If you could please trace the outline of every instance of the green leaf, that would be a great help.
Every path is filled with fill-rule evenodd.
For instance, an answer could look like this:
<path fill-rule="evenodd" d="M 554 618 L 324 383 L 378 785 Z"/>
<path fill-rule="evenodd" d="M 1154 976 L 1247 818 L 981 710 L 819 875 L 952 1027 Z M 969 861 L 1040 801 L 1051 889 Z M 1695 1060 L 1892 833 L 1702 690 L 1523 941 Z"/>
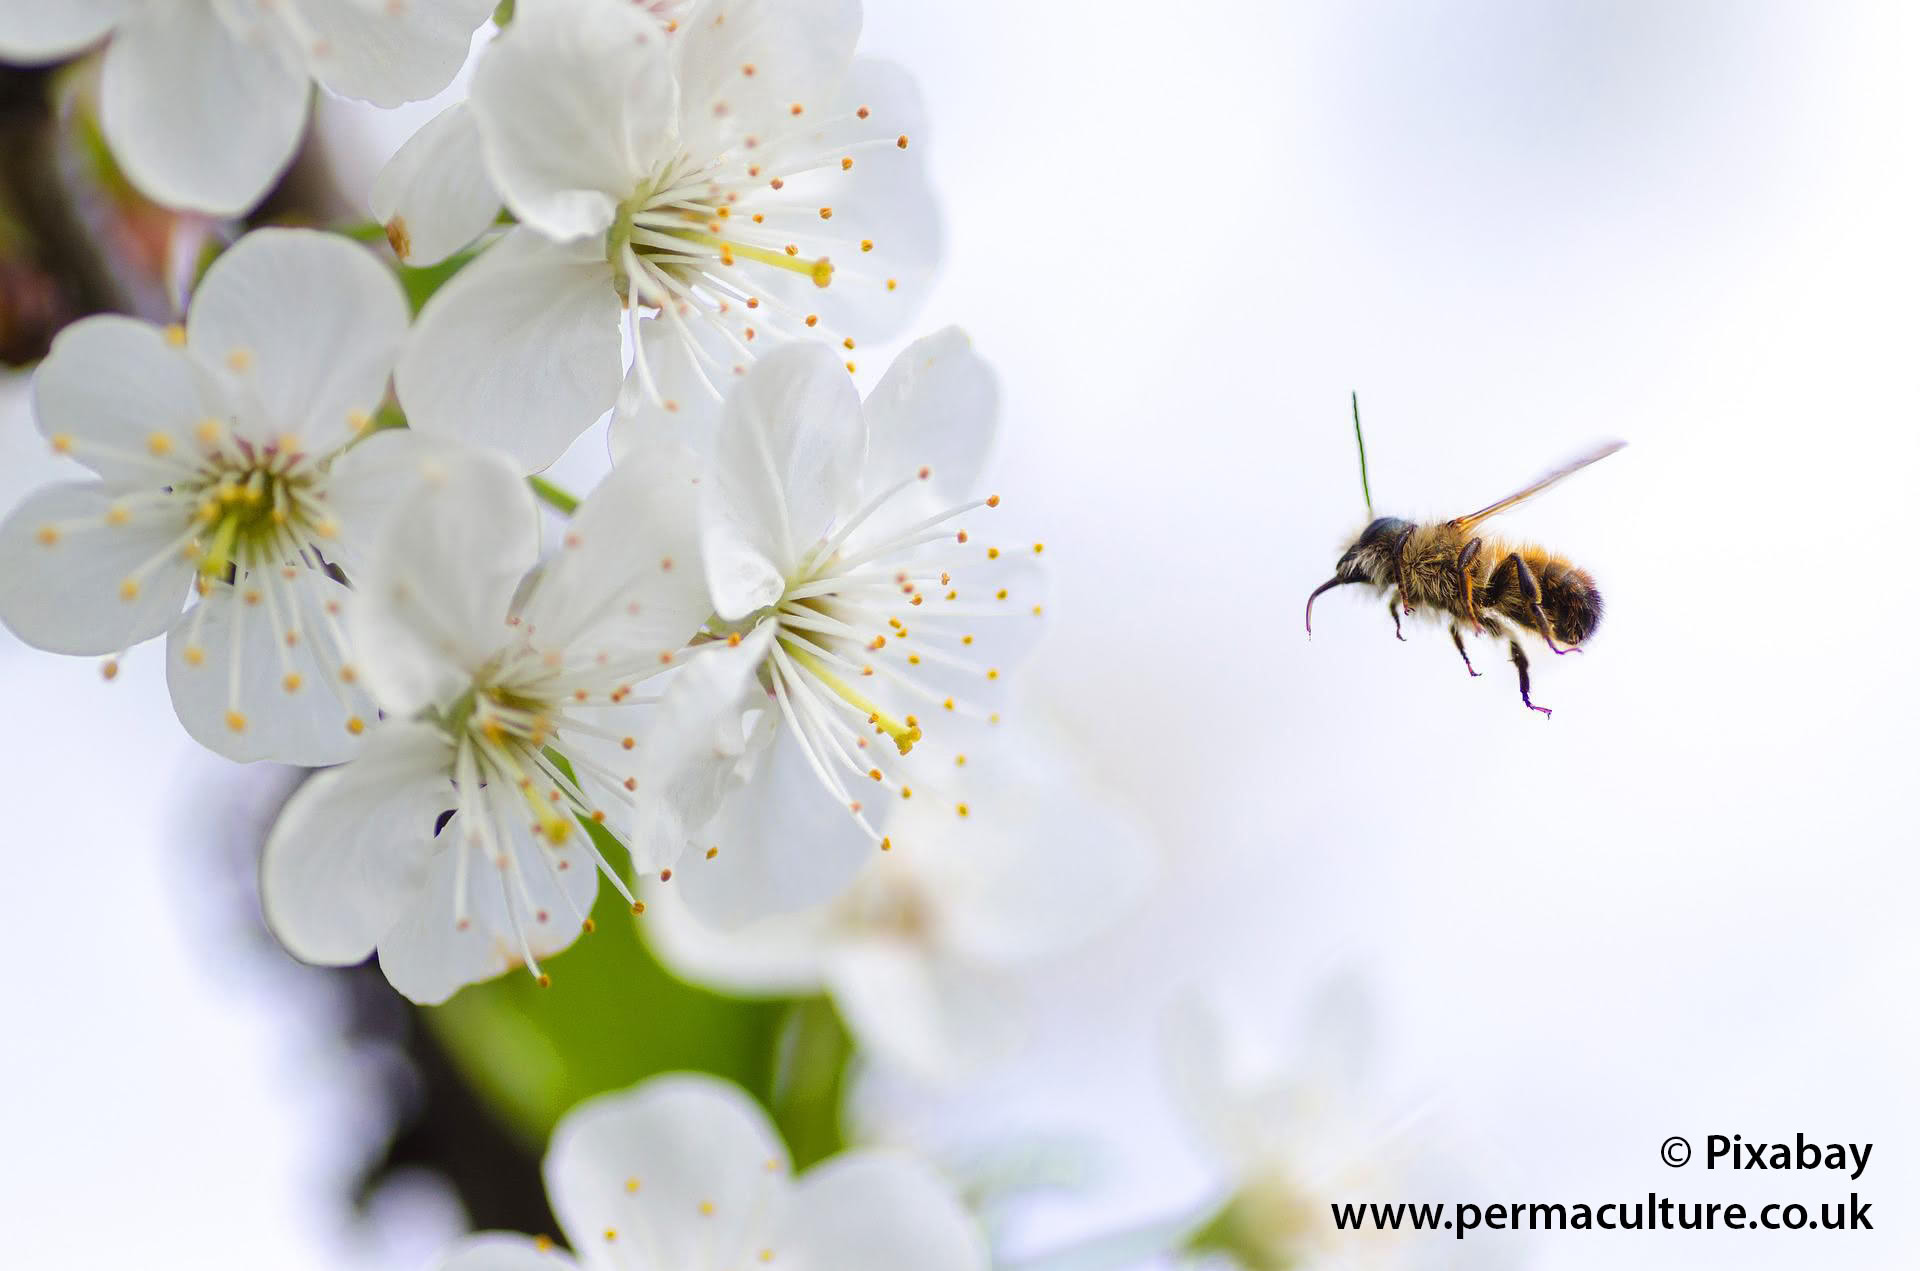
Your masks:
<path fill-rule="evenodd" d="M 602 885 L 593 914 L 594 927 L 565 952 L 541 964 L 552 984 L 543 990 L 524 969 L 464 990 L 440 1007 L 422 1009 L 423 1018 L 469 1082 L 535 1154 L 542 1152 L 555 1121 L 579 1101 L 664 1072 L 701 1070 L 738 1083 L 770 1110 L 802 1168 L 845 1146 L 839 1120 L 852 1044 L 825 998 L 749 1001 L 714 993 L 678 980 L 651 955 L 625 902 L 611 886 Z M 603 855 L 619 869 L 626 855 L 602 827 L 584 822 Z"/>

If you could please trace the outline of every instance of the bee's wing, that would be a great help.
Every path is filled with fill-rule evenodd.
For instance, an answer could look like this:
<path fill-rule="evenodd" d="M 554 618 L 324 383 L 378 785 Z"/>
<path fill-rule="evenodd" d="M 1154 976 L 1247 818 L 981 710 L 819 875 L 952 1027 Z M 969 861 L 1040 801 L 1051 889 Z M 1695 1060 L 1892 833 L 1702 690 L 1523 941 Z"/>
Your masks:
<path fill-rule="evenodd" d="M 1615 440 L 1601 445 L 1594 450 L 1556 469 L 1524 488 L 1476 512 L 1454 519 L 1449 525 L 1460 530 L 1465 530 L 1542 492 L 1576 472 L 1621 449 L 1627 444 L 1623 441 Z"/>

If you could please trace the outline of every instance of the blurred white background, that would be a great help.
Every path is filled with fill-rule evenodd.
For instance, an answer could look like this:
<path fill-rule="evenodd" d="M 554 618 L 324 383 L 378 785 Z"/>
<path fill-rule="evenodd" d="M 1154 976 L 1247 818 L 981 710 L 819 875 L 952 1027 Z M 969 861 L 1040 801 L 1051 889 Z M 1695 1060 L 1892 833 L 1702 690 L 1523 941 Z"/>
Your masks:
<path fill-rule="evenodd" d="M 1904 568 L 1919 435 L 1920 15 L 1902 3 L 1600 2 L 1053 4 L 868 0 L 868 47 L 915 70 L 935 121 L 923 148 L 948 211 L 950 258 L 922 325 L 962 322 L 1004 376 L 1003 494 L 1048 541 L 1057 628 L 1028 681 L 1161 839 L 1166 874 L 1133 922 L 1030 985 L 1031 1052 L 964 1092 L 875 1091 L 881 1116 L 960 1152 L 1008 1137 L 1093 1137 L 1105 1155 L 1087 1188 L 1034 1206 L 1015 1234 L 1032 1251 L 1192 1204 L 1212 1178 L 1167 1102 L 1160 1063 L 1167 1006 L 1192 990 L 1224 991 L 1278 1043 L 1329 974 L 1370 986 L 1376 1074 L 1390 1110 L 1421 1111 L 1470 1165 L 1460 1201 L 1631 1201 L 1654 1189 L 1688 1200 L 1872 1200 L 1878 1231 L 1858 1234 L 1480 1235 L 1466 1254 L 1547 1269 L 1913 1266 L 1917 1067 L 1913 762 L 1915 588 Z M 172 726 L 157 658 L 136 656 L 110 688 L 93 668 L 4 646 L 11 851 L 0 853 L 15 1001 L 0 1064 L 10 1258 L 31 1266 L 417 1266 L 455 1217 L 431 1196 L 392 1205 L 374 1234 L 347 1231 L 333 1189 L 364 1144 L 355 1082 L 298 991 L 256 967 L 204 895 L 205 842 L 249 814 L 244 775 L 194 751 Z M 1383 603 L 1330 592 L 1306 641 L 1300 608 L 1364 517 L 1346 407 L 1359 390 L 1380 512 L 1443 517 L 1481 506 L 1604 436 L 1633 444 L 1502 523 L 1585 564 L 1606 591 L 1609 619 L 1585 656 L 1536 659 L 1535 717 L 1490 643 L 1471 681 L 1438 628 L 1397 645 Z M 1792 1138 L 1876 1144 L 1863 1179 L 1668 1170 L 1656 1155 L 1668 1134 Z M 0 485 L 13 497 L 48 471 L 13 390 L 0 442 Z M 346 107 L 332 126 L 340 145 L 380 145 Z"/>

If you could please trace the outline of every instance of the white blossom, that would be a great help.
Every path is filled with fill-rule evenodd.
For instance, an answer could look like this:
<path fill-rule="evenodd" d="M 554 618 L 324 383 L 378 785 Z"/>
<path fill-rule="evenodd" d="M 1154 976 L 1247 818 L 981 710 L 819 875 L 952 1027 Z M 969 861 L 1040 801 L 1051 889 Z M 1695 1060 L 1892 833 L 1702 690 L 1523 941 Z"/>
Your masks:
<path fill-rule="evenodd" d="M 987 1271 L 985 1242 L 947 1185 L 914 1157 L 871 1149 L 839 1155 L 793 1179 L 785 1147 L 763 1111 L 737 1087 L 716 1078 L 685 1074 L 653 1078 L 629 1090 L 594 1098 L 569 1111 L 556 1128 L 543 1165 L 548 1199 L 575 1254 L 556 1251 L 551 1241 L 490 1232 L 464 1240 L 439 1263 L 440 1271 L 711 1271 L 765 1265 L 795 1271 Z"/>
<path fill-rule="evenodd" d="M 619 837 L 637 790 L 636 685 L 671 666 L 707 611 L 692 538 L 693 465 L 686 455 L 663 451 L 622 465 L 576 510 L 555 559 L 537 571 L 539 514 L 524 479 L 503 455 L 475 452 L 429 462 L 390 518 L 367 568 L 358 577 L 347 624 L 366 685 L 388 718 L 359 757 L 312 779 L 292 797 L 267 839 L 261 893 L 270 926 L 291 953 L 314 964 L 351 964 L 376 951 L 393 985 L 415 1001 L 432 1002 L 520 963 L 539 976 L 538 959 L 564 948 L 586 927 L 600 872 L 632 903 L 627 887 L 578 822 L 588 817 Z"/>
<path fill-rule="evenodd" d="M 493 9 L 495 0 L 0 0 L 0 60 L 36 63 L 68 56 L 107 39 L 101 86 L 101 125 L 117 160 L 135 185 L 160 203 L 220 215 L 240 213 L 256 203 L 293 157 L 306 123 L 314 81 L 334 92 L 388 107 L 432 96 L 447 85 L 466 59 L 472 35 Z"/>
<path fill-rule="evenodd" d="M 787 345 L 756 364 L 729 396 L 699 506 L 702 557 L 715 611 L 706 634 L 726 644 L 686 668 L 664 694 L 658 721 L 646 737 L 645 781 L 655 797 L 643 804 L 636 837 L 644 863 L 669 870 L 690 847 L 691 865 L 676 874 L 690 903 L 710 921 L 728 923 L 826 901 L 889 839 L 874 823 L 886 801 L 937 795 L 917 792 L 915 746 L 953 720 L 995 721 L 1007 674 L 1041 628 L 1036 545 L 975 537 L 960 519 L 999 504 L 998 496 L 970 497 L 992 435 L 997 393 L 991 374 L 958 330 L 950 329 L 908 347 L 864 405 L 830 352 L 808 344 Z M 943 814 L 965 818 L 971 805 L 959 800 L 940 803 Z"/>
<path fill-rule="evenodd" d="M 194 295 L 184 326 L 164 328 L 120 316 L 89 317 L 61 333 L 33 381 L 36 421 L 55 451 L 91 468 L 97 479 L 48 485 L 21 502 L 0 526 L 0 619 L 26 642 L 57 653 L 113 656 L 162 632 L 168 633 L 167 675 L 176 710 L 192 736 L 231 758 L 322 764 L 344 760 L 371 719 L 338 618 L 346 590 L 334 572 L 360 570 L 406 465 L 448 445 L 402 432 L 367 435 L 406 326 L 406 305 L 397 283 L 370 253 L 339 237 L 297 230 L 261 230 L 247 236 L 215 261 Z"/>
<path fill-rule="evenodd" d="M 852 58 L 860 24 L 858 0 L 703 0 L 665 27 L 649 11 L 605 0 L 550 0 L 526 7 L 478 63 L 469 104 L 443 114 L 398 154 L 375 188 L 374 205 L 403 259 L 425 264 L 485 230 L 503 202 L 519 223 L 463 269 L 427 304 L 397 372 L 398 393 L 416 427 L 493 443 L 542 468 L 620 397 L 638 414 L 706 420 L 761 349 L 796 336 L 830 344 L 850 366 L 859 343 L 901 331 L 937 254 L 938 222 L 917 157 L 907 151 L 921 112 L 910 80 L 890 64 Z M 628 391 L 623 395 L 623 333 L 634 354 Z"/>
<path fill-rule="evenodd" d="M 935 761 L 912 797 L 894 801 L 880 815 L 893 849 L 871 859 L 840 898 L 798 913 L 771 916 L 731 930 L 710 926 L 689 912 L 672 883 L 651 888 L 645 930 L 662 960 L 685 978 L 733 993 L 795 996 L 828 992 L 861 1049 L 924 1080 L 951 1081 L 1017 1043 L 1012 1009 L 1031 967 L 1084 941 L 1120 917 L 1141 895 L 1150 869 L 1146 843 L 1126 816 L 1082 780 L 1072 764 L 1032 728 L 1016 727 L 1005 735 L 983 728 L 921 744 Z M 983 792 L 964 819 L 953 814 L 952 788 L 963 783 Z"/>
<path fill-rule="evenodd" d="M 1193 1253 L 1207 1265 L 1226 1264 L 1254 1271 L 1376 1271 L 1455 1268 L 1453 1242 L 1416 1241 L 1395 1230 L 1338 1231 L 1329 1208 L 1334 1203 L 1434 1201 L 1443 1166 L 1418 1118 L 1383 1119 L 1362 1077 L 1370 1052 L 1358 985 L 1344 975 L 1325 987 L 1302 1023 L 1292 1053 L 1283 1058 L 1236 1026 L 1216 1004 L 1187 999 L 1172 1014 L 1168 1031 L 1171 1085 L 1199 1145 L 1220 1174 L 1222 1205 L 1193 1241 Z M 1482 1251 L 1472 1265 L 1506 1265 Z"/>

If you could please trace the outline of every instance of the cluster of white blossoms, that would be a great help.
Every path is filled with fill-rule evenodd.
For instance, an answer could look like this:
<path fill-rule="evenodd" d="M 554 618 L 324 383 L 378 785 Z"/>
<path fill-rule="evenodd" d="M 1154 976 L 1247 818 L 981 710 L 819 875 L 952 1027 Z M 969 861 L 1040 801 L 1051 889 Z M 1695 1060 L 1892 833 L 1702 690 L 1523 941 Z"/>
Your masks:
<path fill-rule="evenodd" d="M 0 521 L 0 624 L 46 651 L 103 658 L 109 680 L 133 647 L 164 635 L 166 686 L 187 733 L 227 758 L 320 768 L 285 802 L 261 854 L 266 924 L 295 957 L 336 967 L 374 958 L 397 991 L 425 1005 L 511 971 L 548 984 L 617 893 L 662 961 L 683 977 L 741 996 L 828 997 L 860 1053 L 919 1080 L 952 1078 L 1011 1042 L 1009 1006 L 1029 966 L 1118 920 L 1145 888 L 1145 844 L 1030 721 L 1001 727 L 1009 682 L 1043 627 L 1042 542 L 1014 535 L 982 481 L 1000 410 L 995 376 L 958 329 L 938 330 L 864 370 L 862 345 L 906 334 L 939 251 L 938 217 L 919 163 L 920 106 L 901 70 L 857 57 L 859 0 L 519 0 L 487 25 L 495 0 L 0 0 L 0 59 L 41 62 L 94 49 L 104 138 L 135 186 L 166 205 L 220 215 L 252 207 L 291 159 L 319 86 L 386 106 L 436 94 L 480 44 L 469 93 L 403 144 L 368 195 L 374 221 L 353 233 L 227 225 L 177 324 L 96 315 L 67 326 L 34 376 L 36 425 L 75 478 L 37 489 Z M 477 1236 L 447 1256 L 450 1271 L 778 1266 L 976 1271 L 988 1263 L 977 1225 L 927 1169 L 886 1153 L 848 1153 L 795 1179 L 765 1113 L 725 1082 L 681 1075 L 588 1102 L 559 1123 L 545 1172 L 572 1255 L 539 1238 Z M 1215 1108 L 1243 1179 L 1222 1212 L 1249 1265 L 1303 1265 L 1315 1178 L 1296 1178 L 1298 1120 L 1255 1100 Z M 605 475 L 579 499 L 537 475 L 609 415 Z M 395 268 L 446 263 L 416 317 Z"/>

